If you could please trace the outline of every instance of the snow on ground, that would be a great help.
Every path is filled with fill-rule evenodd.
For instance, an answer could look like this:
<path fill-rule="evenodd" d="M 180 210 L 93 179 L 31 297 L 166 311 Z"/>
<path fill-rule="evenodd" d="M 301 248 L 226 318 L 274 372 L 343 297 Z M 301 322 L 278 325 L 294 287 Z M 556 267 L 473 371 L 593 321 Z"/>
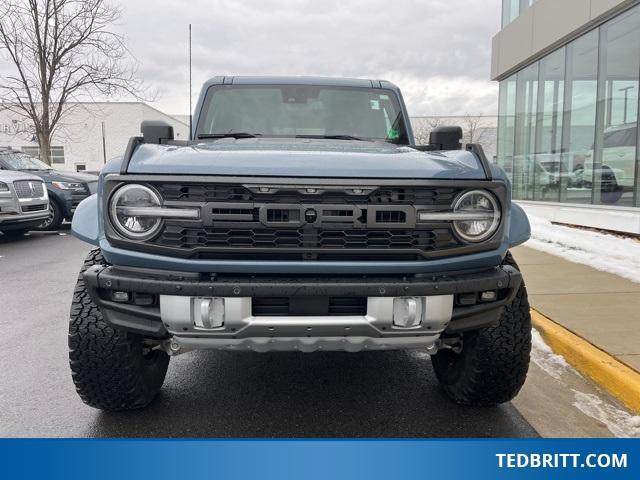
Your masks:
<path fill-rule="evenodd" d="M 526 246 L 557 256 L 576 263 L 585 264 L 599 270 L 618 275 L 632 281 L 640 283 L 640 241 L 632 238 L 622 238 L 612 235 L 558 225 L 554 225 L 550 222 L 539 217 L 529 216 L 532 234 Z"/>
<path fill-rule="evenodd" d="M 593 394 L 581 392 L 572 388 L 574 397 L 573 406 L 586 415 L 605 425 L 614 436 L 624 438 L 640 438 L 640 416 L 635 416 L 624 410 L 607 399 Z M 582 377 L 563 357 L 555 353 L 546 343 L 538 331 L 534 329 L 532 333 L 532 342 L 531 361 L 566 388 L 570 388 L 563 379 L 563 375 L 573 375 Z"/>
<path fill-rule="evenodd" d="M 617 437 L 622 438 L 640 438 L 640 416 L 633 416 L 629 413 L 618 408 L 611 404 L 604 401 L 596 395 L 591 394 L 587 394 L 574 390 L 574 406 L 586 415 L 591 417 L 605 424 L 611 433 Z"/>
<path fill-rule="evenodd" d="M 538 331 L 534 329 L 532 332 L 532 343 L 531 360 L 549 375 L 557 380 L 561 380 L 562 374 L 571 368 L 564 358 L 564 357 L 554 353 L 550 347 L 546 344 Z"/>

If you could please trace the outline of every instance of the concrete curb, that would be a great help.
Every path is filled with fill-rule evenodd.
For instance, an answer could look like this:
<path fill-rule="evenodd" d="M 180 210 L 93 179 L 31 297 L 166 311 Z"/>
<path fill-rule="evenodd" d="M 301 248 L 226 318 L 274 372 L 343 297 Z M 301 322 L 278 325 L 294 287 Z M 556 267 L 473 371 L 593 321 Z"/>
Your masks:
<path fill-rule="evenodd" d="M 590 343 L 586 340 L 551 320 L 535 310 L 531 309 L 533 325 L 540 333 L 552 349 L 563 357 L 581 373 L 592 380 L 623 403 L 636 414 L 640 414 L 640 373 Z"/>

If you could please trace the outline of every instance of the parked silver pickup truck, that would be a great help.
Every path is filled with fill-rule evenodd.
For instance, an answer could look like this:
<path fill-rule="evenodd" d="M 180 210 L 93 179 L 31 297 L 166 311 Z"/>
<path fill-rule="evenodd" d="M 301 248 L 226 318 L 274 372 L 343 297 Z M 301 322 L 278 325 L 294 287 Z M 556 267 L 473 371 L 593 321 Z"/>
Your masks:
<path fill-rule="evenodd" d="M 36 227 L 48 218 L 49 212 L 49 200 L 47 190 L 41 178 L 31 174 L 15 171 L 0 170 L 0 231 L 6 235 L 21 235 L 30 229 Z"/>

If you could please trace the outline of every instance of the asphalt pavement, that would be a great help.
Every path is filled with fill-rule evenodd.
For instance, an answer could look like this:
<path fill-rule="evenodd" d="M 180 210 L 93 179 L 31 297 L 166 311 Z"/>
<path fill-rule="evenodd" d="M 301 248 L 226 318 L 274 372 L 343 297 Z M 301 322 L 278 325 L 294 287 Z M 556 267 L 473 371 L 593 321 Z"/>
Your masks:
<path fill-rule="evenodd" d="M 104 413 L 84 405 L 75 392 L 68 367 L 67 326 L 71 296 L 80 266 L 90 247 L 70 235 L 68 229 L 57 233 L 35 233 L 17 240 L 0 237 L 0 348 L 2 355 L 0 374 L 0 436 L 75 437 L 128 437 L 133 436 L 176 437 L 532 437 L 538 434 L 511 404 L 489 409 L 462 408 L 451 403 L 439 389 L 426 352 L 313 353 L 192 352 L 172 359 L 164 386 L 158 399 L 145 410 L 121 413 Z"/>

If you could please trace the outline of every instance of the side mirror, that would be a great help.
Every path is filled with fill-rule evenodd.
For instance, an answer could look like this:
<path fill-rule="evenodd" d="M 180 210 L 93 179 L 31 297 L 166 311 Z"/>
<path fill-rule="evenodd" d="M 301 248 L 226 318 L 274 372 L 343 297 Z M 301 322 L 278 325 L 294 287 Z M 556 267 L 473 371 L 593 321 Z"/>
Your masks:
<path fill-rule="evenodd" d="M 144 143 L 158 144 L 165 143 L 168 141 L 174 140 L 174 131 L 172 126 L 165 122 L 161 121 L 143 121 L 141 124 L 141 131 Z"/>
<path fill-rule="evenodd" d="M 461 127 L 457 126 L 440 126 L 431 131 L 429 140 L 429 144 L 436 147 L 437 150 L 460 150 L 462 146 L 463 131 Z"/>

